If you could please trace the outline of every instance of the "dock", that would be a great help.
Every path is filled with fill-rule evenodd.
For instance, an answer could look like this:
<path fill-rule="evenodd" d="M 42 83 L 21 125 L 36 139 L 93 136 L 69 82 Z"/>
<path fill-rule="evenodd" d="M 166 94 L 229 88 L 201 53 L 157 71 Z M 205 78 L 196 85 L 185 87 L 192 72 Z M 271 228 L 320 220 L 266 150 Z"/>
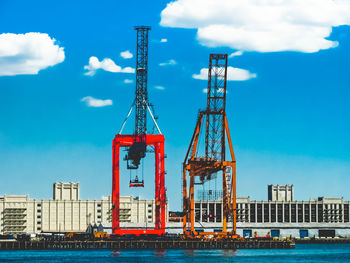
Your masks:
<path fill-rule="evenodd" d="M 209 241 L 195 240 L 135 240 L 115 240 L 111 241 L 108 240 L 104 241 L 0 241 L 0 250 L 93 250 L 97 249 L 118 250 L 141 249 L 188 249 L 192 250 L 215 249 L 291 249 L 296 247 L 294 241 L 284 240 L 228 240 Z"/>

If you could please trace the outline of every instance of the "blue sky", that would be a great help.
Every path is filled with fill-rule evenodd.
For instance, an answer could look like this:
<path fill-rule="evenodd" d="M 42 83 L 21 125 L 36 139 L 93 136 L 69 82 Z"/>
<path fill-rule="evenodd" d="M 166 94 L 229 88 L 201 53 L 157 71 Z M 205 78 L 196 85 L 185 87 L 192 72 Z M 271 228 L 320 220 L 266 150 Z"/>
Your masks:
<path fill-rule="evenodd" d="M 183 11 L 163 1 L 14 1 L 3 0 L 0 4 L 0 34 L 10 33 L 18 35 L 33 32 L 46 33 L 61 50 L 53 49 L 54 55 L 50 61 L 47 54 L 41 58 L 44 64 L 38 72 L 32 72 L 23 64 L 16 64 L 24 58 L 30 60 L 36 53 L 26 53 L 29 48 L 24 48 L 19 55 L 9 52 L 12 46 L 4 45 L 0 37 L 0 194 L 28 194 L 34 198 L 50 198 L 52 194 L 52 183 L 56 181 L 77 181 L 81 183 L 81 197 L 91 199 L 109 195 L 111 191 L 111 142 L 121 125 L 133 100 L 135 83 L 125 83 L 125 79 L 134 80 L 135 74 L 98 69 L 93 76 L 86 75 L 90 57 L 95 56 L 100 61 L 111 59 L 117 66 L 135 68 L 135 58 L 124 59 L 119 53 L 128 50 L 135 55 L 136 37 L 133 25 L 151 25 L 149 55 L 149 96 L 159 118 L 159 125 L 166 138 L 167 192 L 172 210 L 181 208 L 181 167 L 194 127 L 198 110 L 205 107 L 207 82 L 192 77 L 208 66 L 209 53 L 232 53 L 242 50 L 243 54 L 229 59 L 229 66 L 245 70 L 256 77 L 228 82 L 227 113 L 237 160 L 237 195 L 262 200 L 267 199 L 267 184 L 294 184 L 296 200 L 322 196 L 335 196 L 350 199 L 348 188 L 350 181 L 350 112 L 349 108 L 350 58 L 350 18 L 339 10 L 320 25 L 314 26 L 316 20 L 304 22 L 303 17 L 297 16 L 303 29 L 287 23 L 285 36 L 273 28 L 266 36 L 256 32 L 240 32 L 246 39 L 232 39 L 230 33 L 239 24 L 248 23 L 251 29 L 257 25 L 244 21 L 230 21 L 220 30 L 210 31 L 212 26 L 223 22 L 206 13 L 205 7 L 197 8 L 194 0 L 176 1 Z M 121 193 L 139 195 L 146 198 L 153 198 L 152 186 L 153 178 L 151 174 L 146 179 L 147 188 L 139 193 L 128 189 L 126 177 Z M 102 107 L 90 107 L 82 100 L 85 96 L 102 100 L 111 100 L 113 104 Z M 269 26 L 282 23 L 277 19 L 269 22 Z M 44 50 L 46 46 L 33 42 L 35 47 Z M 243 12 L 251 10 L 249 5 L 241 7 Z M 323 37 L 326 28 L 331 30 L 329 36 Z M 192 8 L 203 16 L 194 17 Z M 328 4 L 328 0 L 321 0 L 319 5 Z M 158 65 L 174 60 L 172 65 Z M 22 41 L 15 38 L 13 46 Z M 18 73 L 19 69 L 29 72 L 25 74 Z M 41 38 L 49 47 L 51 42 Z"/>

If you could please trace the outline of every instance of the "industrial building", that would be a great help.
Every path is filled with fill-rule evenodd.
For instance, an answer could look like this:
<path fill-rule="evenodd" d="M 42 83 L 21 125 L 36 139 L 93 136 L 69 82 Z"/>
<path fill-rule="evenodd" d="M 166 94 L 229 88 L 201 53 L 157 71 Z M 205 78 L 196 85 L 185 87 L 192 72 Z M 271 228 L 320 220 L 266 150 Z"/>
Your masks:
<path fill-rule="evenodd" d="M 307 201 L 294 201 L 294 185 L 268 185 L 268 201 L 251 200 L 250 197 L 237 197 L 237 233 L 242 236 L 253 236 L 255 232 L 260 236 L 265 236 L 269 231 L 272 236 L 303 238 L 308 237 L 337 236 L 350 237 L 349 202 L 341 198 L 333 198 L 327 197 L 311 198 Z M 84 232 L 89 225 L 101 224 L 106 227 L 107 231 L 111 233 L 111 212 L 112 204 L 110 196 L 104 197 L 100 200 L 80 200 L 80 183 L 53 183 L 53 200 L 40 200 L 32 199 L 27 195 L 5 195 L 0 197 L 0 234 L 55 232 Z M 120 216 L 121 226 L 131 229 L 154 227 L 155 217 L 155 200 L 143 200 L 129 196 L 121 196 L 120 203 Z M 222 194 L 218 191 L 205 192 L 199 191 L 200 200 L 195 201 L 195 220 L 196 228 L 200 231 L 219 231 L 222 226 Z M 167 233 L 182 233 L 182 222 L 168 222 L 168 204 L 167 207 Z M 228 227 L 233 223 L 229 222 Z"/>
<path fill-rule="evenodd" d="M 106 222 L 111 222 L 111 214 L 112 204 L 110 196 L 104 197 L 100 200 L 81 200 L 79 195 L 80 193 L 80 187 L 79 183 L 53 183 L 53 200 L 40 200 L 32 199 L 27 195 L 5 195 L 0 198 L 0 234 L 36 233 L 47 232 L 84 232 L 90 224 Z M 134 224 L 145 223 L 151 226 L 155 221 L 155 200 L 143 200 L 129 196 L 120 196 L 120 220 L 123 224 L 128 222 Z"/>
<path fill-rule="evenodd" d="M 250 197 L 237 197 L 237 233 L 243 236 L 252 236 L 255 232 L 259 235 L 263 236 L 270 232 L 272 236 L 280 236 L 285 237 L 289 236 L 298 237 L 323 237 L 345 236 L 350 237 L 349 208 L 350 202 L 340 198 L 323 197 L 315 198 L 311 198 L 307 201 L 298 201 L 294 200 L 294 189 L 293 185 L 268 185 L 268 201 L 263 201 L 251 200 Z M 203 228 L 214 228 L 222 222 L 222 201 L 220 198 L 213 200 L 211 192 L 206 195 L 200 193 L 201 199 L 195 202 L 195 221 Z M 216 193 L 215 196 L 220 196 Z"/>

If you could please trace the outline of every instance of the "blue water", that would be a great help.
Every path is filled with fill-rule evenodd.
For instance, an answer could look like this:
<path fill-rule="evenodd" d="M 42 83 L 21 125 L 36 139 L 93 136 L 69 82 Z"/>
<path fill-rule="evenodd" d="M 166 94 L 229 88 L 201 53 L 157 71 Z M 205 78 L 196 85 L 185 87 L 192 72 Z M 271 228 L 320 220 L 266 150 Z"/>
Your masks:
<path fill-rule="evenodd" d="M 318 262 L 350 262 L 350 244 L 333 244 L 329 245 L 319 244 L 307 244 L 309 245 L 300 244 L 294 249 L 284 250 L 280 249 L 260 250 L 251 250 L 253 249 L 231 251 L 217 250 L 167 250 L 163 251 L 143 250 L 125 250 L 121 251 L 99 250 L 87 250 L 54 251 L 50 250 L 40 251 L 0 251 L 0 262 L 105 262 L 199 262 L 218 262 L 222 263 L 227 262 Z"/>

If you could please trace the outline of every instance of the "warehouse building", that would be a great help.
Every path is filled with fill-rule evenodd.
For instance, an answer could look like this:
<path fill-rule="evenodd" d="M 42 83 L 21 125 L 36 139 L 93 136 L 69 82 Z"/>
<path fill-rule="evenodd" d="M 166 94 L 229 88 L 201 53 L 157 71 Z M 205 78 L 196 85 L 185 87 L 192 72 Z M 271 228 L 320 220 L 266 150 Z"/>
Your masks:
<path fill-rule="evenodd" d="M 237 197 L 237 232 L 242 236 L 253 236 L 255 232 L 259 235 L 264 236 L 269 232 L 273 236 L 281 236 L 285 237 L 289 236 L 298 237 L 324 237 L 345 236 L 350 237 L 349 208 L 350 203 L 342 198 L 335 198 L 327 197 L 311 198 L 307 201 L 294 201 L 294 189 L 293 185 L 268 185 L 268 201 L 262 201 L 251 200 L 250 197 Z M 222 221 L 222 201 L 219 197 L 217 200 L 212 200 L 209 193 L 206 198 L 195 202 L 195 221 L 198 222 L 199 227 L 206 228 L 216 228 L 215 231 L 219 227 Z M 199 196 L 206 196 L 199 193 Z"/>
<path fill-rule="evenodd" d="M 37 200 L 29 198 L 29 196 L 17 195 L 7 195 L 0 197 L 0 234 L 32 233 L 51 232 L 80 232 L 85 231 L 90 224 L 108 223 L 111 222 L 111 210 L 112 206 L 111 197 L 104 197 L 100 200 L 80 200 L 80 187 L 79 183 L 53 183 L 53 200 Z M 139 224 L 147 224 L 151 227 L 154 223 L 155 217 L 155 204 L 154 200 L 143 200 L 129 196 L 120 196 L 120 219 L 122 223 Z"/>

